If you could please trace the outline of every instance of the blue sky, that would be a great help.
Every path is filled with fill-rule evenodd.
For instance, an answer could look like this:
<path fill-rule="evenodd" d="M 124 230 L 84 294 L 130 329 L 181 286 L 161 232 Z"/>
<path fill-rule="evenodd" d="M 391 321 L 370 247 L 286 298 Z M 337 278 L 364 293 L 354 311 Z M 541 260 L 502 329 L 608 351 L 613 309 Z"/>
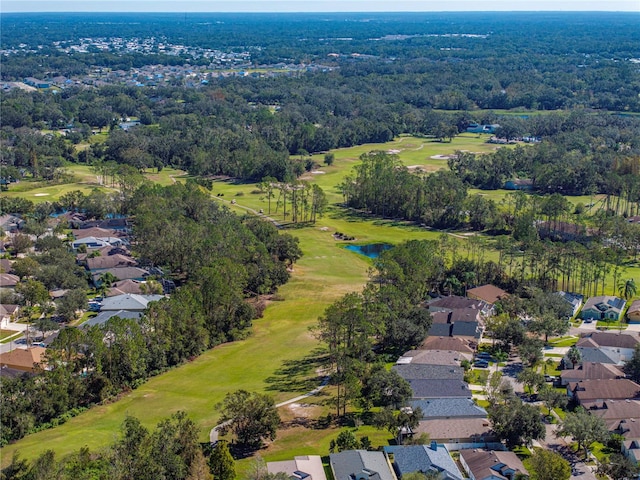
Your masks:
<path fill-rule="evenodd" d="M 212 0 L 73 0 L 2 0 L 0 9 L 2 13 L 15 12 L 99 12 L 103 11 L 116 12 L 347 12 L 362 11 L 366 12 L 383 11 L 627 11 L 640 12 L 640 0 L 476 0 L 460 0 L 445 2 L 441 0 L 324 0 Z"/>

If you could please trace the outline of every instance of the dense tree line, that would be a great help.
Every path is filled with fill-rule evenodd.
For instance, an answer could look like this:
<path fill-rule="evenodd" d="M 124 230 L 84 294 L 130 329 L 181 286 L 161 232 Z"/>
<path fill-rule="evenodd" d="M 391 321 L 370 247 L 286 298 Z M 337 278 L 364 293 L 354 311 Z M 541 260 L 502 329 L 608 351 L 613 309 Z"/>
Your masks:
<path fill-rule="evenodd" d="M 177 365 L 222 342 L 241 338 L 264 307 L 257 298 L 261 294 L 272 293 L 289 278 L 287 267 L 301 256 L 297 239 L 287 234 L 280 234 L 272 224 L 255 219 L 241 219 L 218 205 L 197 184 L 191 182 L 165 187 L 142 185 L 134 195 L 134 248 L 143 263 L 165 268 L 181 286 L 171 297 L 152 303 L 140 321 L 113 318 L 104 324 L 85 328 L 64 328 L 47 352 L 46 367 L 35 376 L 2 380 L 1 404 L 2 444 L 7 443 L 33 431 L 62 423 L 82 409 L 98 403 L 125 390 L 134 388 L 151 376 Z M 80 278 L 86 288 L 86 280 L 73 274 L 77 267 L 62 244 L 16 262 L 24 299 L 34 304 L 42 302 L 48 297 L 46 286 L 73 288 L 66 278 Z"/>
<path fill-rule="evenodd" d="M 29 76 L 85 73 L 90 66 L 119 69 L 158 64 L 202 64 L 207 62 L 189 55 L 167 56 L 158 51 L 147 54 L 92 51 L 66 54 L 55 49 L 51 42 L 73 43 L 82 38 L 112 38 L 114 33 L 108 26 L 117 22 L 119 37 L 156 38 L 161 31 L 163 40 L 189 46 L 234 51 L 249 51 L 252 64 L 296 63 L 313 61 L 340 67 L 346 79 L 354 77 L 368 89 L 381 89 L 407 102 L 448 109 L 521 107 L 546 109 L 567 108 L 578 105 L 611 110 L 638 110 L 638 75 L 629 59 L 634 57 L 638 36 L 633 15 L 609 13 L 603 16 L 590 13 L 549 15 L 541 14 L 503 13 L 499 14 L 474 13 L 368 14 L 254 14 L 192 14 L 185 16 L 165 14 L 131 15 L 127 14 L 60 16 L 54 14 L 38 15 L 10 15 L 2 18 L 2 44 L 12 48 L 26 43 L 33 51 L 8 56 L 3 63 L 2 79 L 20 79 Z M 613 85 L 626 85 L 619 90 Z"/>
<path fill-rule="evenodd" d="M 125 480 L 132 479 L 148 479 L 169 478 L 179 480 L 209 480 L 213 478 L 207 460 L 198 441 L 199 432 L 196 425 L 182 410 L 160 421 L 154 430 L 150 431 L 135 417 L 127 417 L 122 424 L 118 437 L 105 449 L 93 452 L 85 448 L 62 458 L 56 458 L 54 450 L 48 450 L 32 462 L 22 459 L 16 454 L 9 465 L 2 470 L 1 477 L 7 480 L 29 480 L 39 478 L 70 480 L 82 478 Z"/>
<path fill-rule="evenodd" d="M 458 152 L 448 160 L 449 167 L 467 184 L 482 189 L 493 189 L 502 188 L 506 180 L 517 178 L 531 179 L 533 189 L 545 193 L 557 192 L 570 195 L 587 195 L 595 193 L 604 193 L 620 196 L 627 206 L 622 212 L 629 214 L 636 211 L 640 199 L 638 126 L 637 122 L 620 116 L 604 115 L 587 115 L 573 112 L 569 114 L 556 114 L 526 122 L 514 122 L 508 119 L 501 119 L 504 131 L 508 126 L 510 133 L 502 132 L 504 136 L 521 137 L 528 134 L 544 137 L 544 142 L 530 146 L 518 146 L 512 149 L 501 148 L 493 154 L 479 155 L 467 152 Z"/>

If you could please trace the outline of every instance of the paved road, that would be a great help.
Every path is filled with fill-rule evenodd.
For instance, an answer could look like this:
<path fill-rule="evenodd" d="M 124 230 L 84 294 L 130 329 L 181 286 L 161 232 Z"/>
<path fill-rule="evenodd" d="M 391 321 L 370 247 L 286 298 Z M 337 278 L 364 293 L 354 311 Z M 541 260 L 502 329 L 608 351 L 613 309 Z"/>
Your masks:
<path fill-rule="evenodd" d="M 532 442 L 536 446 L 548 449 L 560 454 L 571 464 L 572 470 L 571 479 L 582 480 L 598 480 L 594 474 L 589 466 L 582 462 L 578 455 L 571 451 L 569 447 L 569 443 L 564 437 L 556 437 L 555 433 L 557 426 L 556 424 L 545 424 L 546 434 L 546 439 Z"/>

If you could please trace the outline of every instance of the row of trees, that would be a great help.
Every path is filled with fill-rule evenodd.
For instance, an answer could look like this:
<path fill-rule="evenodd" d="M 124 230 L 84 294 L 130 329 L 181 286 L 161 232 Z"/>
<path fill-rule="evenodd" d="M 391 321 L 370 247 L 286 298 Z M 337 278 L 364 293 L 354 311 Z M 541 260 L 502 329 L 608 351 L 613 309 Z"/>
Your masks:
<path fill-rule="evenodd" d="M 33 431 L 63 422 L 81 409 L 99 403 L 123 390 L 134 388 L 149 377 L 199 355 L 207 348 L 242 337 L 263 308 L 257 295 L 273 292 L 290 278 L 287 268 L 302 255 L 296 238 L 280 233 L 272 224 L 255 218 L 242 220 L 220 206 L 194 182 L 164 187 L 142 186 L 133 196 L 135 205 L 134 248 L 143 264 L 159 266 L 171 272 L 180 286 L 171 297 L 151 304 L 141 321 L 113 318 L 106 323 L 88 328 L 64 328 L 47 353 L 46 368 L 33 377 L 3 379 L 0 393 L 2 432 L 0 441 L 5 444 Z M 75 278 L 76 265 L 66 247 L 58 238 L 46 236 L 42 239 L 54 238 L 56 244 L 15 262 L 22 279 L 18 290 L 29 304 L 45 303 L 48 296 L 47 286 L 70 287 L 53 282 L 57 276 Z M 78 298 L 86 303 L 86 295 L 78 288 Z M 61 308 L 77 297 L 73 293 L 67 301 L 61 301 Z M 68 309 L 75 311 L 79 306 L 69 304 Z"/>
<path fill-rule="evenodd" d="M 160 421 L 154 430 L 150 431 L 135 417 L 127 417 L 122 424 L 118 438 L 102 451 L 91 452 L 87 447 L 63 458 L 56 458 L 54 450 L 48 450 L 32 462 L 21 459 L 15 454 L 10 464 L 1 471 L 2 479 L 13 480 L 27 480 L 38 478 L 73 480 L 80 478 L 111 479 L 120 480 L 169 478 L 179 480 L 213 480 L 207 460 L 198 441 L 198 427 L 184 412 L 180 411 Z M 210 457 L 218 464 L 218 455 Z"/>

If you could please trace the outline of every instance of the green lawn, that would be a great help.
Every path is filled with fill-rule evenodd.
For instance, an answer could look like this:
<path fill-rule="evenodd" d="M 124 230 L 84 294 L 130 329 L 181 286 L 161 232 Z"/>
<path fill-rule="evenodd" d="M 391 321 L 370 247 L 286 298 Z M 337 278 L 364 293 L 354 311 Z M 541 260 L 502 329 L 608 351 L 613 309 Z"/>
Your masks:
<path fill-rule="evenodd" d="M 573 336 L 569 336 L 565 337 L 557 338 L 549 340 L 549 345 L 553 347 L 568 347 L 572 346 L 577 343 L 578 338 Z"/>
<path fill-rule="evenodd" d="M 19 331 L 10 330 L 4 329 L 0 329 L 0 343 L 5 343 L 4 341 L 9 339 L 11 337 L 20 333 Z"/>
<path fill-rule="evenodd" d="M 8 191 L 2 192 L 2 195 L 8 197 L 19 197 L 28 199 L 36 203 L 48 201 L 56 201 L 64 194 L 75 190 L 79 190 L 88 195 L 95 187 L 107 192 L 112 192 L 117 191 L 113 188 L 100 184 L 95 174 L 91 171 L 91 167 L 86 165 L 71 164 L 63 168 L 70 177 L 69 182 L 53 184 L 42 181 L 37 181 L 30 179 L 23 180 L 15 184 L 11 184 Z M 149 179 L 163 185 L 168 185 L 185 177 L 185 172 L 170 168 L 166 168 L 158 173 L 150 171 L 144 174 Z"/>

